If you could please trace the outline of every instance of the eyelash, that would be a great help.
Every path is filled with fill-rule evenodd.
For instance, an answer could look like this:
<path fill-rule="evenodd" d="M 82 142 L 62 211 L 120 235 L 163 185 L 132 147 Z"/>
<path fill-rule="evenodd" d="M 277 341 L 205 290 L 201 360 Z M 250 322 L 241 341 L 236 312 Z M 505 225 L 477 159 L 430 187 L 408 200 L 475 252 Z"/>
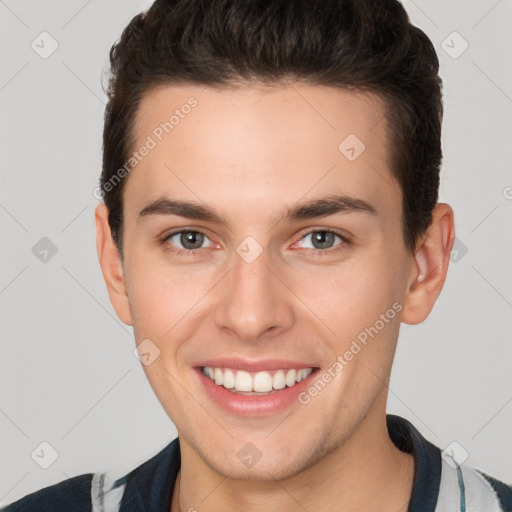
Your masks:
<path fill-rule="evenodd" d="M 346 246 L 352 245 L 349 239 L 338 231 L 331 228 L 329 229 L 312 229 L 300 235 L 299 241 L 311 234 L 319 232 L 328 233 L 332 233 L 341 239 L 341 243 L 333 247 L 326 249 L 309 249 L 314 257 L 320 257 L 324 255 L 329 255 L 343 249 Z M 167 242 L 168 240 L 177 234 L 186 233 L 197 233 L 201 234 L 207 238 L 209 238 L 207 234 L 198 229 L 183 229 L 183 228 L 164 235 L 159 241 L 162 246 L 164 246 L 165 250 L 170 251 L 178 256 L 185 255 L 193 257 L 202 255 L 202 249 L 207 249 L 209 248 L 187 249 L 172 249 Z"/>

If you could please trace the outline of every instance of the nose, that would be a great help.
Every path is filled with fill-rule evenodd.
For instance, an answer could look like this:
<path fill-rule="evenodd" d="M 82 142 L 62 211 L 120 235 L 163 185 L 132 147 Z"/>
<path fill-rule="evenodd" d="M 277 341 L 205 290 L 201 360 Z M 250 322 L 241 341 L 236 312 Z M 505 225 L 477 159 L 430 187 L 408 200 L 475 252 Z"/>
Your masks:
<path fill-rule="evenodd" d="M 223 287 L 215 313 L 215 322 L 219 328 L 228 329 L 237 334 L 240 339 L 247 341 L 256 341 L 271 331 L 276 334 L 290 328 L 294 321 L 294 317 L 291 300 L 293 296 L 283 283 L 283 279 L 276 276 L 279 272 L 274 268 L 270 268 L 268 254 L 264 251 L 256 260 L 248 263 L 236 253 L 234 257 L 234 266 L 223 281 Z"/>

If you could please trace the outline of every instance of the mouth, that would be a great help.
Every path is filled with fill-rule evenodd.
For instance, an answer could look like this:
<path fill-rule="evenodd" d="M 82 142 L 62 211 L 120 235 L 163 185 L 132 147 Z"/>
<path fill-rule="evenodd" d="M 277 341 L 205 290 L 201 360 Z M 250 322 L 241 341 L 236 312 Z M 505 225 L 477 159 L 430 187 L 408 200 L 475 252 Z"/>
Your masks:
<path fill-rule="evenodd" d="M 312 366 L 308 367 L 304 366 L 287 364 L 281 368 L 279 362 L 266 364 L 258 364 L 256 369 L 253 365 L 226 361 L 226 366 L 219 366 L 207 363 L 194 367 L 203 389 L 211 400 L 224 411 L 236 416 L 255 417 L 271 415 L 295 407 L 303 407 L 298 400 L 299 394 L 308 388 L 321 368 Z"/>
<path fill-rule="evenodd" d="M 235 394 L 250 396 L 265 396 L 286 388 L 291 388 L 305 379 L 313 372 L 314 368 L 283 369 L 254 372 L 225 368 L 205 366 L 201 368 L 203 374 L 216 384 Z"/>

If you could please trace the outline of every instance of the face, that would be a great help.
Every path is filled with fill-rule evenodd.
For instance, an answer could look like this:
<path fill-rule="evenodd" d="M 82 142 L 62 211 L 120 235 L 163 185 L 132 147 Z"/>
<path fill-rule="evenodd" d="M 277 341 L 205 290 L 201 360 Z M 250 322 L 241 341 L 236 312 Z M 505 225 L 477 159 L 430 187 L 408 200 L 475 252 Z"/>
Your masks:
<path fill-rule="evenodd" d="M 165 86 L 145 94 L 135 124 L 136 148 L 155 143 L 128 176 L 124 191 L 124 291 L 110 295 L 117 313 L 125 323 L 133 325 L 137 344 L 143 343 L 149 363 L 142 366 L 155 393 L 179 432 L 180 442 L 218 472 L 236 478 L 267 479 L 288 477 L 310 466 L 345 443 L 365 419 L 385 412 L 385 381 L 389 375 L 414 261 L 403 244 L 401 191 L 391 172 L 383 107 L 377 96 L 297 83 L 291 87 L 250 87 L 217 90 L 193 85 Z M 160 127 L 176 111 L 172 129 Z"/>

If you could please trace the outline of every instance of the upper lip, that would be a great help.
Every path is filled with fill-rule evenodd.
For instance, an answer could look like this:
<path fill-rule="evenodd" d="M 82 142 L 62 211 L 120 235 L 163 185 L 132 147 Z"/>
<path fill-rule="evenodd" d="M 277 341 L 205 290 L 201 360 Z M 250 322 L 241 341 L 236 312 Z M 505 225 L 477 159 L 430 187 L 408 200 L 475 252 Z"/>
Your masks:
<path fill-rule="evenodd" d="M 318 366 L 310 362 L 296 361 L 281 359 L 275 359 L 256 360 L 237 358 L 232 357 L 230 358 L 223 358 L 202 360 L 192 365 L 195 367 L 230 368 L 236 370 L 244 370 L 250 372 L 256 372 L 268 370 L 291 369 L 318 368 Z"/>

